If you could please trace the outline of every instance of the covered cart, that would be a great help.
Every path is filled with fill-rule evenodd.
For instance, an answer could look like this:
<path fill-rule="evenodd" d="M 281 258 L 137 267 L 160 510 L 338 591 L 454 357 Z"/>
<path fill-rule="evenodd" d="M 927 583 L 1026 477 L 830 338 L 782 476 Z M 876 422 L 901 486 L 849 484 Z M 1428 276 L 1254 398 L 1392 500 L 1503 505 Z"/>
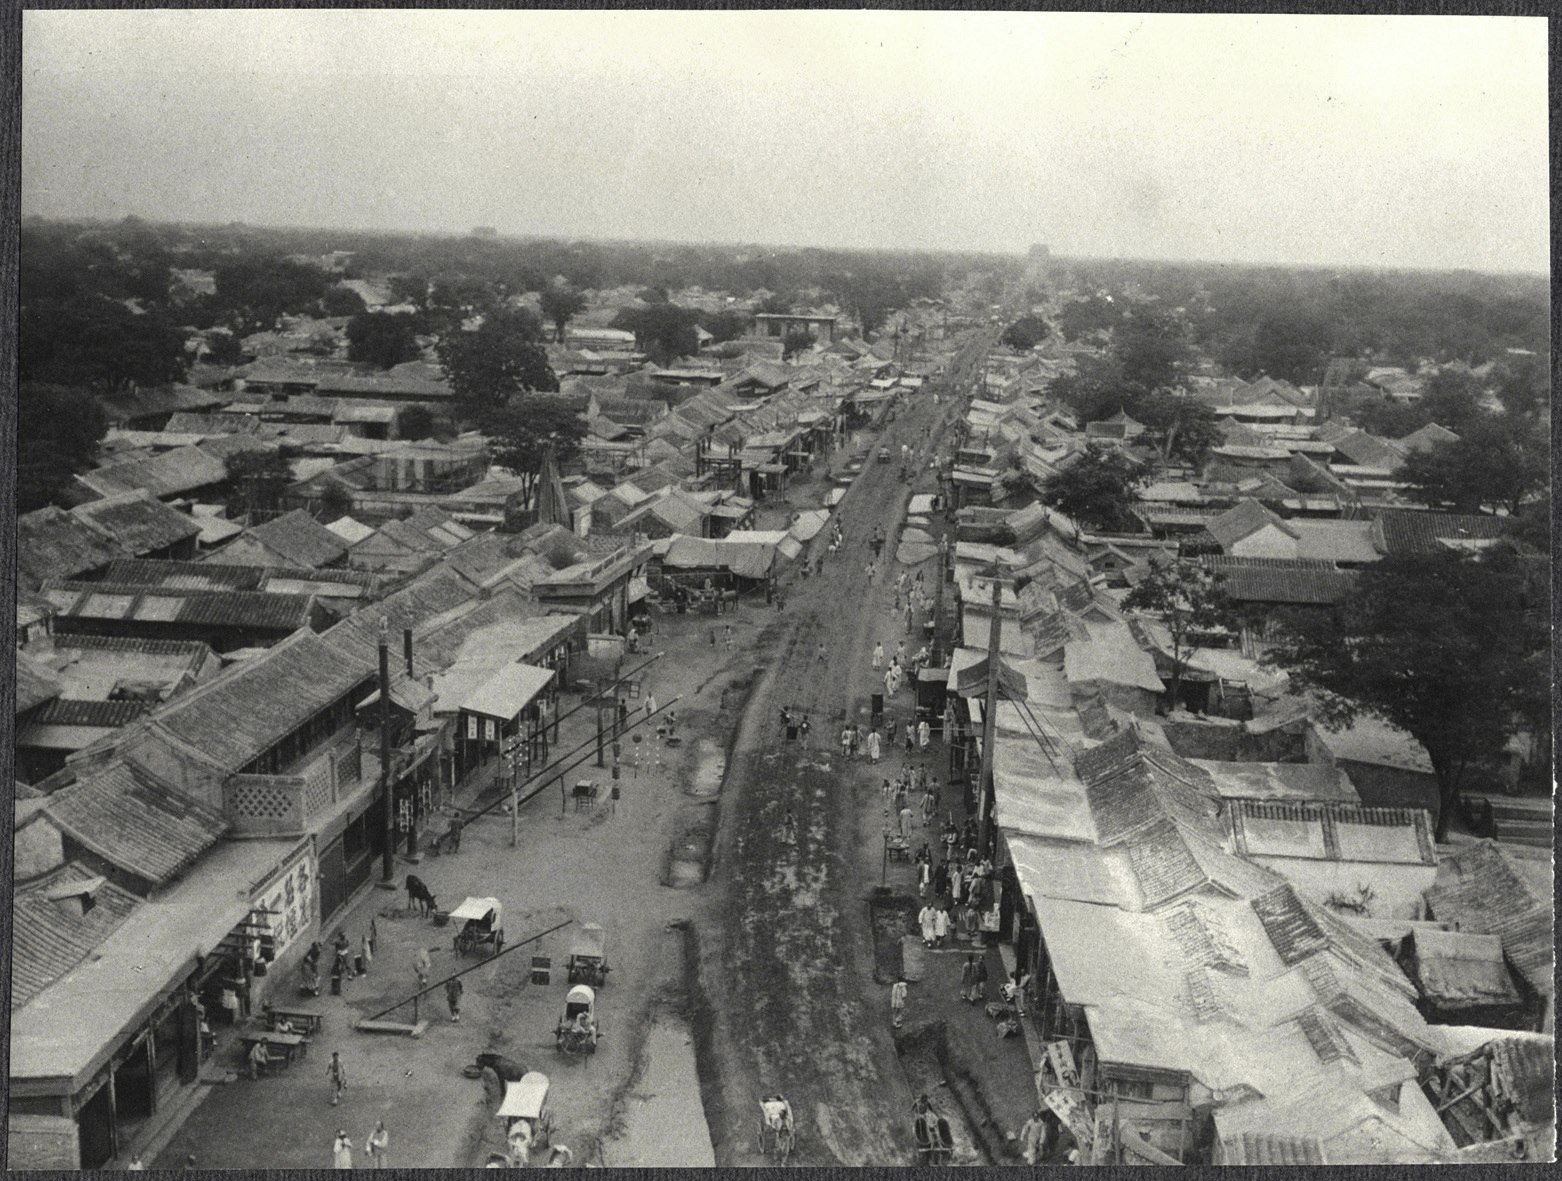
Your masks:
<path fill-rule="evenodd" d="M 572 986 L 567 995 L 564 1013 L 555 1030 L 556 1048 L 563 1053 L 574 1055 L 594 1054 L 600 1034 L 595 1012 L 595 993 L 592 987 L 582 984 Z"/>
<path fill-rule="evenodd" d="M 530 1070 L 519 1081 L 507 1082 L 503 1099 L 495 1116 L 505 1121 L 506 1138 L 511 1164 L 521 1166 L 526 1164 L 532 1151 L 548 1147 L 554 1122 L 548 1106 L 549 1078 L 540 1072 Z"/>
<path fill-rule="evenodd" d="M 457 954 L 480 953 L 485 947 L 490 954 L 497 954 L 503 947 L 502 904 L 495 898 L 468 897 L 456 908 L 450 912 L 449 919 L 460 924 L 454 939 L 454 947 Z"/>
<path fill-rule="evenodd" d="M 581 983 L 601 988 L 610 969 L 605 954 L 605 931 L 599 924 L 584 924 L 577 934 L 568 962 L 568 979 L 571 984 Z"/>

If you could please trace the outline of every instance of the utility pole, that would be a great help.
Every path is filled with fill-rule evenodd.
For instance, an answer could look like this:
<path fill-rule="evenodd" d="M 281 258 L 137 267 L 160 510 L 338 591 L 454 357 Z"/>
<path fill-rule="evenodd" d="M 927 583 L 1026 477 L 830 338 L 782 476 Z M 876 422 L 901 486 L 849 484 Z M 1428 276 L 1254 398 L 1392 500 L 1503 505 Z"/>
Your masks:
<path fill-rule="evenodd" d="M 395 837 L 395 819 L 392 797 L 390 767 L 390 686 L 388 644 L 388 618 L 381 615 L 378 645 L 379 707 L 380 798 L 384 815 L 384 846 L 382 858 L 382 877 L 387 884 L 393 877 L 393 848 Z"/>
<path fill-rule="evenodd" d="M 978 805 L 979 831 L 978 847 L 984 855 L 991 855 L 994 834 L 992 818 L 995 804 L 993 778 L 993 747 L 995 740 L 995 717 L 999 683 L 1001 582 L 998 575 L 998 565 L 995 559 L 992 570 L 993 584 L 991 605 L 992 613 L 988 640 L 987 681 L 984 710 Z"/>

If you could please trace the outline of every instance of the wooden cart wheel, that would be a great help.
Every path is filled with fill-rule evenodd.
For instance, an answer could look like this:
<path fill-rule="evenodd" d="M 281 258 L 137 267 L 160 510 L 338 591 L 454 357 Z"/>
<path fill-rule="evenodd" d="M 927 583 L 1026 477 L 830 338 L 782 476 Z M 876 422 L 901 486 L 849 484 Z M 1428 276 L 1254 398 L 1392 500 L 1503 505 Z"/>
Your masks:
<path fill-rule="evenodd" d="M 502 1100 L 504 1093 L 504 1084 L 495 1070 L 491 1067 L 484 1066 L 481 1073 L 486 1103 L 491 1107 L 497 1106 Z"/>
<path fill-rule="evenodd" d="M 504 943 L 504 935 L 502 929 L 496 933 L 493 948 L 493 954 L 496 955 L 502 951 Z"/>

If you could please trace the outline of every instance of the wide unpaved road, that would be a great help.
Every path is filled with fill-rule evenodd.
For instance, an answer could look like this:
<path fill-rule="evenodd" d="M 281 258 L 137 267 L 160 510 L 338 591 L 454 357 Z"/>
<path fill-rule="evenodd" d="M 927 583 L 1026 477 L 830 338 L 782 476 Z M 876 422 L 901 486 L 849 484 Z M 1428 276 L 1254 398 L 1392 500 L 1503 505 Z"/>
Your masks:
<path fill-rule="evenodd" d="M 895 542 L 909 487 L 900 480 L 899 448 L 905 442 L 915 451 L 914 490 L 933 490 L 928 454 L 943 440 L 922 433 L 953 410 L 947 386 L 943 386 L 935 408 L 930 387 L 910 396 L 879 439 L 871 439 L 870 460 L 840 508 L 847 545 L 825 564 L 823 575 L 793 583 L 786 606 L 755 647 L 754 664 L 765 669 L 733 747 L 711 882 L 714 919 L 699 932 L 702 988 L 710 1008 L 707 1048 L 706 1104 L 718 1166 L 762 1164 L 757 1143 L 759 1098 L 775 1090 L 789 1097 L 798 1121 L 797 1164 L 858 1166 L 910 1164 L 913 1159 L 909 1092 L 891 1040 L 887 988 L 874 982 L 867 898 L 880 876 L 880 769 L 841 760 L 836 739 L 845 720 L 868 722 L 871 651 L 876 637 L 891 651 L 903 636 L 910 652 L 919 647 L 891 606 Z M 808 712 L 813 729 L 808 749 L 781 741 L 778 713 L 783 706 Z M 952 370 L 953 384 L 964 391 L 988 341 L 985 337 L 963 351 Z M 890 539 L 871 587 L 866 569 L 874 526 L 882 526 Z M 887 709 L 905 719 L 912 699 L 905 689 Z M 797 820 L 796 843 L 782 836 L 788 808 Z M 897 462 L 877 463 L 880 445 L 891 447 Z"/>

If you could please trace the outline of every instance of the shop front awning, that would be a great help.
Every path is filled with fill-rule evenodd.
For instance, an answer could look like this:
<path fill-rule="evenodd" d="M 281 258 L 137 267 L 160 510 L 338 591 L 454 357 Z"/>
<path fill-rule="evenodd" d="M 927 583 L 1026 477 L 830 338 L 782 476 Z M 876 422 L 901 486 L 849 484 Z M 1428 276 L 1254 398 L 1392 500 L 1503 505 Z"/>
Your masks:
<path fill-rule="evenodd" d="M 462 712 L 506 722 L 515 720 L 547 687 L 555 675 L 555 670 L 522 663 L 504 665 L 461 699 L 458 707 Z"/>

